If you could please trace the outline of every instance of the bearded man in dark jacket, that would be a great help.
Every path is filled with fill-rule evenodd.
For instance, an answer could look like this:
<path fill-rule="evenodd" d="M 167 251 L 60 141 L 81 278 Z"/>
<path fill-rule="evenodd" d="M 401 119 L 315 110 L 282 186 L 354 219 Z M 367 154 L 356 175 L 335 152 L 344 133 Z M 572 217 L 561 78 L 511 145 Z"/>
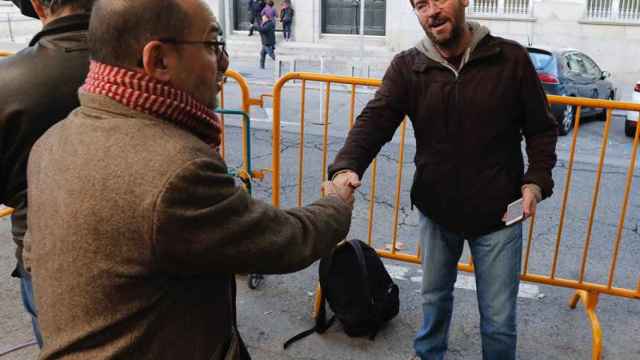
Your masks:
<path fill-rule="evenodd" d="M 15 209 L 12 215 L 12 231 L 16 247 L 17 266 L 12 276 L 21 278 L 21 289 L 24 306 L 32 317 L 35 337 L 41 347 L 42 341 L 38 327 L 30 276 L 24 269 L 22 258 L 23 240 L 27 225 L 26 172 L 27 159 L 32 146 L 43 133 L 79 105 L 77 92 L 88 71 L 87 31 L 90 11 L 94 0 L 12 0 L 21 10 L 24 15 L 41 19 L 43 29 L 30 41 L 29 46 L 15 55 L 0 61 L 0 72 L 2 76 L 0 83 L 0 151 L 2 155 L 0 165 L 0 203 Z"/>
<path fill-rule="evenodd" d="M 503 217 L 510 203 L 522 197 L 524 218 L 535 214 L 537 203 L 553 193 L 552 169 L 556 162 L 557 123 L 550 113 L 546 97 L 525 49 L 517 43 L 490 35 L 488 29 L 476 23 L 466 22 L 464 13 L 469 0 L 409 0 L 427 36 L 415 47 L 396 55 L 385 75 L 381 87 L 363 111 L 330 169 L 330 174 L 337 183 L 358 187 L 363 173 L 383 145 L 390 140 L 405 116 L 411 118 L 416 138 L 416 171 L 410 199 L 420 212 L 423 278 L 423 325 L 415 340 L 415 352 L 423 359 L 442 359 L 447 349 L 447 337 L 452 314 L 453 291 L 464 240 L 468 241 L 474 260 L 484 359 L 516 359 L 516 302 L 519 285 L 522 244 L 522 223 L 506 226 Z M 524 134 L 529 164 L 525 173 L 521 143 Z"/>

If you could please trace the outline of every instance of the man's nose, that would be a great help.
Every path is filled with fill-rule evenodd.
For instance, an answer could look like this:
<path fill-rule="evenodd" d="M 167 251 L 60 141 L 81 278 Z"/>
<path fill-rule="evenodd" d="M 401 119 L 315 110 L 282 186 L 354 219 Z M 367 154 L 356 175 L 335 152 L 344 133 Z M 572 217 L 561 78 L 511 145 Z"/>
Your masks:
<path fill-rule="evenodd" d="M 432 4 L 427 7 L 427 11 L 426 13 L 427 17 L 431 20 L 430 21 L 436 20 L 433 18 L 436 17 L 440 14 L 441 10 L 438 6 Z"/>

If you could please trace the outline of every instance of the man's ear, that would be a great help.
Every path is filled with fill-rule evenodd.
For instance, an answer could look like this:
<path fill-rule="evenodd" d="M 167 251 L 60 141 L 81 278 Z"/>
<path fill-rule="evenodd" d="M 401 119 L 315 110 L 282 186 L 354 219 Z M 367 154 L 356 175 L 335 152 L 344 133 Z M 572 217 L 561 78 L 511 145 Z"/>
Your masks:
<path fill-rule="evenodd" d="M 175 63 L 175 51 L 173 51 L 163 43 L 159 41 L 152 41 L 147 43 L 143 49 L 143 67 L 146 74 L 155 78 L 161 81 L 168 82 L 171 78 L 171 72 L 172 64 Z"/>
<path fill-rule="evenodd" d="M 46 21 L 48 17 L 48 9 L 44 6 L 40 0 L 31 0 L 31 2 L 32 6 L 38 17 L 42 22 Z"/>

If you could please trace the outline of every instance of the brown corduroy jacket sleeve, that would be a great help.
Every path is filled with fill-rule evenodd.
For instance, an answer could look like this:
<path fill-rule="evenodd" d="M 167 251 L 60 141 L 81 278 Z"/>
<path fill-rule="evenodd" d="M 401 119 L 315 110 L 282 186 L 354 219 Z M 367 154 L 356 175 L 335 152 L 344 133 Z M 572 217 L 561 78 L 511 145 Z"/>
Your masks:
<path fill-rule="evenodd" d="M 203 273 L 286 273 L 303 269 L 321 257 L 327 255 L 348 233 L 351 217 L 351 207 L 335 196 L 324 198 L 306 207 L 287 210 L 277 209 L 263 202 L 252 199 L 242 188 L 236 187 L 233 178 L 227 175 L 222 162 L 204 158 L 189 162 L 170 178 L 156 201 L 151 231 L 154 253 L 159 269 L 172 273 L 194 274 Z"/>

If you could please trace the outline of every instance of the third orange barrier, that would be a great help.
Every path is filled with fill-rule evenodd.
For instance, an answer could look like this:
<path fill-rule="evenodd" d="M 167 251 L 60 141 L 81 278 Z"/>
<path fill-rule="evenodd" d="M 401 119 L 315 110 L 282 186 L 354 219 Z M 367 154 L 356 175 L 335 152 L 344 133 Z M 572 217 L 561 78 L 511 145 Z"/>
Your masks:
<path fill-rule="evenodd" d="M 640 134 L 639 126 L 631 145 L 631 154 L 626 171 L 623 195 L 619 204 L 615 232 L 608 256 L 602 256 L 600 250 L 595 257 L 591 248 L 594 240 L 593 231 L 598 215 L 597 211 L 602 189 L 605 159 L 613 120 L 613 110 L 640 111 L 640 104 L 602 100 L 549 96 L 550 104 L 576 106 L 575 127 L 570 143 L 566 174 L 561 196 L 559 213 L 552 215 L 560 217 L 554 231 L 552 253 L 535 255 L 540 263 L 549 262 L 548 270 L 540 269 L 536 271 L 531 270 L 534 251 L 533 243 L 536 219 L 532 218 L 528 223 L 527 240 L 523 256 L 523 267 L 520 278 L 524 281 L 573 289 L 576 293 L 570 300 L 570 305 L 573 309 L 579 300 L 583 300 L 592 328 L 592 359 L 601 359 L 602 334 L 596 312 L 599 295 L 603 294 L 632 299 L 640 299 L 640 270 L 635 266 L 636 274 L 623 274 L 636 280 L 630 285 L 616 285 L 619 257 L 624 246 L 623 239 L 631 194 L 636 190 L 633 186 L 634 173 L 637 169 L 637 158 Z M 273 169 L 272 190 L 272 201 L 275 206 L 281 206 L 281 174 L 283 168 L 297 168 L 296 191 L 296 205 L 301 206 L 303 201 L 303 187 L 305 180 L 304 158 L 306 101 L 309 84 L 319 85 L 322 99 L 321 120 L 322 132 L 322 169 L 319 176 L 326 180 L 329 149 L 329 128 L 331 121 L 331 99 L 334 94 L 332 87 L 340 86 L 341 91 L 349 97 L 348 126 L 353 126 L 358 88 L 376 88 L 381 84 L 381 80 L 310 73 L 288 73 L 275 84 L 273 92 L 273 141 L 272 164 Z M 575 173 L 576 155 L 576 145 L 579 140 L 582 110 L 587 107 L 604 109 L 606 113 L 603 133 L 598 152 L 594 182 L 589 200 L 572 206 L 588 209 L 587 214 L 571 219 L 586 223 L 586 231 L 574 277 L 559 274 L 563 236 L 566 229 L 567 211 L 570 206 L 570 196 Z M 412 252 L 402 251 L 399 247 L 399 220 L 401 204 L 407 123 L 406 118 L 400 127 L 397 166 L 391 218 L 391 233 L 390 246 L 382 247 L 374 243 L 374 222 L 377 196 L 378 160 L 374 160 L 367 176 L 370 184 L 368 209 L 367 242 L 374 246 L 382 257 L 405 262 L 420 264 L 421 250 L 418 243 Z M 299 150 L 296 162 L 281 163 L 281 127 L 283 112 L 283 91 L 292 87 L 294 81 L 300 84 Z M 608 269 L 606 278 L 602 281 L 587 280 L 588 265 L 596 263 L 601 267 L 605 262 Z M 473 272 L 473 261 L 469 255 L 467 260 L 460 263 L 458 267 L 460 271 Z M 563 269 L 571 272 L 572 265 L 565 265 Z"/>

